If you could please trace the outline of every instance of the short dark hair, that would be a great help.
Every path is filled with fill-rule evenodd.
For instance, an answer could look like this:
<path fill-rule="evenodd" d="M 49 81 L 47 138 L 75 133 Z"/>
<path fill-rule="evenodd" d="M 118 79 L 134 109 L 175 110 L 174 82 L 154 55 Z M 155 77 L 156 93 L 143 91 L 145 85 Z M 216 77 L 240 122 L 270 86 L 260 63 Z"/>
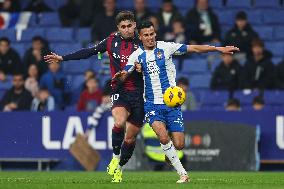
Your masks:
<path fill-rule="evenodd" d="M 253 104 L 260 104 L 264 105 L 265 103 L 264 99 L 260 96 L 255 96 L 253 100 Z"/>
<path fill-rule="evenodd" d="M 21 72 L 16 71 L 13 73 L 13 77 L 17 76 L 21 76 L 23 80 L 24 78 L 24 74 Z"/>
<path fill-rule="evenodd" d="M 238 20 L 247 20 L 247 14 L 243 11 L 239 11 L 236 15 L 235 19 Z"/>
<path fill-rule="evenodd" d="M 228 106 L 235 106 L 240 107 L 240 101 L 236 98 L 230 98 L 229 100 L 228 98 L 227 105 Z"/>
<path fill-rule="evenodd" d="M 189 80 L 185 77 L 180 77 L 177 82 L 178 86 L 180 84 L 187 86 L 189 86 Z"/>
<path fill-rule="evenodd" d="M 8 43 L 9 46 L 10 44 L 11 43 L 9 38 L 5 37 L 1 37 L 0 40 L 1 43 L 3 41 Z"/>
<path fill-rule="evenodd" d="M 43 42 L 43 38 L 40 36 L 35 36 L 32 38 L 32 42 L 36 41 L 40 41 Z"/>
<path fill-rule="evenodd" d="M 145 28 L 150 28 L 151 26 L 154 27 L 154 24 L 149 20 L 144 20 L 137 26 L 139 27 L 137 27 L 139 34 L 141 30 Z"/>
<path fill-rule="evenodd" d="M 121 22 L 127 20 L 133 21 L 134 23 L 135 19 L 135 16 L 133 12 L 129 11 L 120 11 L 117 15 L 115 19 L 116 25 L 117 25 Z"/>
<path fill-rule="evenodd" d="M 251 43 L 252 47 L 257 46 L 264 48 L 264 43 L 261 39 L 257 38 L 255 38 L 254 40 L 253 38 L 252 45 Z"/>

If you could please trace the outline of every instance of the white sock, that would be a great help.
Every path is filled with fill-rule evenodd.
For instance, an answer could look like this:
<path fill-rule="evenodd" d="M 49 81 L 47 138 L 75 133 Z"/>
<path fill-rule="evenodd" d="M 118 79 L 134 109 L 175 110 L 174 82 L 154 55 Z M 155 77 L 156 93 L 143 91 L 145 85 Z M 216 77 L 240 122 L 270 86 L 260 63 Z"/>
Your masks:
<path fill-rule="evenodd" d="M 113 154 L 113 157 L 119 159 L 120 159 L 120 153 L 119 155 Z"/>
<path fill-rule="evenodd" d="M 171 162 L 171 163 L 176 170 L 179 175 L 187 175 L 187 172 L 185 170 L 178 157 L 176 150 L 173 145 L 172 141 L 168 142 L 170 143 L 163 145 L 162 143 L 161 146 L 165 154 Z"/>

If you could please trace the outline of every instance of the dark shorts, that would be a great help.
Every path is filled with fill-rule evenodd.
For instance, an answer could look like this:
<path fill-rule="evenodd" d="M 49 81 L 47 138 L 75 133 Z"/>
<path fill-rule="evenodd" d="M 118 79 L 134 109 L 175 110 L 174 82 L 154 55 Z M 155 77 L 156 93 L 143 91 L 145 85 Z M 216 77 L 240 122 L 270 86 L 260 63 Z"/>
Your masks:
<path fill-rule="evenodd" d="M 112 105 L 112 109 L 116 107 L 124 107 L 130 114 L 130 116 L 128 117 L 127 121 L 139 127 L 141 127 L 143 126 L 144 118 L 144 100 L 142 94 L 136 93 L 127 92 L 123 91 L 125 92 L 113 93 L 111 97 Z"/>

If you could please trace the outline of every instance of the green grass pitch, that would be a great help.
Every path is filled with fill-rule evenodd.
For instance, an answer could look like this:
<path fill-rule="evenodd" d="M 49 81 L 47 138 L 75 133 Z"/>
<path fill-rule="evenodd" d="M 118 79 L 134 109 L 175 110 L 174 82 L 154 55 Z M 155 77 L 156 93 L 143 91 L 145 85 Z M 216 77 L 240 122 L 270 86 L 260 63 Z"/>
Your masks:
<path fill-rule="evenodd" d="M 126 172 L 125 170 L 122 183 L 110 183 L 111 178 L 104 172 L 0 172 L 0 189 L 56 189 L 93 189 L 111 189 L 115 188 L 132 189 L 148 189 L 152 188 L 157 189 L 176 189 L 180 188 L 205 189 L 221 189 L 225 188 L 234 189 L 242 189 L 246 188 L 251 189 L 259 189 L 263 188 L 272 189 L 284 189 L 284 172 L 190 172 L 191 182 L 187 184 L 174 184 L 178 178 L 175 172 Z"/>

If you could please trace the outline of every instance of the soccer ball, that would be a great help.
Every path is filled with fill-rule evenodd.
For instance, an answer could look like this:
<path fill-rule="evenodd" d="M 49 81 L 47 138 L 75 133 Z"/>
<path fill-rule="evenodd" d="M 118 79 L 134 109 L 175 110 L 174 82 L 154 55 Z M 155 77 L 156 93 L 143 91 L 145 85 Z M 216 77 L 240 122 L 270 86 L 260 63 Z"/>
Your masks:
<path fill-rule="evenodd" d="M 183 89 L 177 86 L 174 86 L 167 88 L 165 92 L 163 97 L 164 101 L 165 104 L 169 107 L 176 107 L 181 106 L 184 102 L 186 97 L 185 93 Z"/>

